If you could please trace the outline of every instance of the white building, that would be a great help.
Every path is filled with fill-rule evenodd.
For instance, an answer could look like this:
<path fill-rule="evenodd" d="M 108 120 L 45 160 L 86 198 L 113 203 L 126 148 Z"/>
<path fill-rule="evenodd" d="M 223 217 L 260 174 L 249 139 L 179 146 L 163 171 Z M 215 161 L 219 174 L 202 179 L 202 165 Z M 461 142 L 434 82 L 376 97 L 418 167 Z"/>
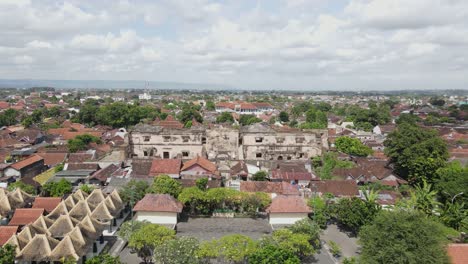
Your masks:
<path fill-rule="evenodd" d="M 182 204 L 169 194 L 146 194 L 145 197 L 136 204 L 133 210 L 136 212 L 134 219 L 138 221 L 148 221 L 154 224 L 158 224 L 168 226 L 174 228 L 177 223 L 178 219 L 178 215 L 182 212 L 183 206 Z"/>
<path fill-rule="evenodd" d="M 152 98 L 151 94 L 144 92 L 146 93 L 140 94 L 138 96 L 139 100 L 151 100 Z"/>
<path fill-rule="evenodd" d="M 296 196 L 277 196 L 273 199 L 271 204 L 266 211 L 269 213 L 269 222 L 272 226 L 277 225 L 291 225 L 300 220 L 307 218 L 309 213 L 311 213 L 311 209 L 307 205 L 304 198 Z"/>

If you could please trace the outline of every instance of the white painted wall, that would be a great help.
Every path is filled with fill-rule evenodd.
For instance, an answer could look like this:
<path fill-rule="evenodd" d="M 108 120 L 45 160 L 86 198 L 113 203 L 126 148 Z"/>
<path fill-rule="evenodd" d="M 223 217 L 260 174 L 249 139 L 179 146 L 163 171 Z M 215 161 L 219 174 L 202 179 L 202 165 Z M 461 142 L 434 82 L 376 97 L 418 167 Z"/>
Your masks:
<path fill-rule="evenodd" d="M 15 169 L 11 168 L 8 168 L 4 170 L 4 176 L 13 177 L 20 177 L 21 175 L 21 173 Z"/>
<path fill-rule="evenodd" d="M 270 213 L 269 218 L 269 223 L 273 225 L 275 224 L 279 224 L 283 225 L 288 224 L 294 224 L 295 222 L 308 217 L 308 213 Z"/>
<path fill-rule="evenodd" d="M 150 212 L 140 211 L 135 213 L 135 220 L 139 221 L 143 221 L 145 220 L 155 224 L 177 224 L 177 213 L 169 212 Z"/>

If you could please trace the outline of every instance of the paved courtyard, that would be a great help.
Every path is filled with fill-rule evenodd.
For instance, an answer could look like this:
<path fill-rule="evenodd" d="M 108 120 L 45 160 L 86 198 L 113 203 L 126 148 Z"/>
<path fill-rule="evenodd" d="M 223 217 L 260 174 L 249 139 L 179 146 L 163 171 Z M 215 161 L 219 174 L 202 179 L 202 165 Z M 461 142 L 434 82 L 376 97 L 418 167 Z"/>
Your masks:
<path fill-rule="evenodd" d="M 349 236 L 345 233 L 340 231 L 336 224 L 332 224 L 327 227 L 327 229 L 323 231 L 323 235 L 320 237 L 323 241 L 327 242 L 331 240 L 337 243 L 340 247 L 341 248 L 343 257 L 348 257 L 357 256 L 358 254 L 359 248 L 357 242 L 358 239 L 355 237 L 351 237 Z"/>
<path fill-rule="evenodd" d="M 248 236 L 254 239 L 258 239 L 265 235 L 270 234 L 272 231 L 271 227 L 266 219 L 236 218 L 190 218 L 185 222 L 179 222 L 177 225 L 177 236 L 190 236 L 195 237 L 202 241 L 209 240 L 231 234 L 240 234 Z"/>

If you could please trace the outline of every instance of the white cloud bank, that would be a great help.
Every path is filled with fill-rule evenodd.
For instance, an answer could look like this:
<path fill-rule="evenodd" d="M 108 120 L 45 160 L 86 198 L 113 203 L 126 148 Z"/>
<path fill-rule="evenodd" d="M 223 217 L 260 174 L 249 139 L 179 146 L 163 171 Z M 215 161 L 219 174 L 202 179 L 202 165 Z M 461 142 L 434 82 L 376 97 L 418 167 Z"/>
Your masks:
<path fill-rule="evenodd" d="M 309 1 L 296 0 L 258 1 L 169 1 L 90 1 L 10 1 L 2 0 L 0 4 L 0 67 L 1 78 L 82 79 L 130 79 L 211 83 L 220 83 L 246 89 L 373 89 L 466 88 L 468 72 L 468 0 L 351 0 L 340 6 L 336 1 L 315 0 Z"/>

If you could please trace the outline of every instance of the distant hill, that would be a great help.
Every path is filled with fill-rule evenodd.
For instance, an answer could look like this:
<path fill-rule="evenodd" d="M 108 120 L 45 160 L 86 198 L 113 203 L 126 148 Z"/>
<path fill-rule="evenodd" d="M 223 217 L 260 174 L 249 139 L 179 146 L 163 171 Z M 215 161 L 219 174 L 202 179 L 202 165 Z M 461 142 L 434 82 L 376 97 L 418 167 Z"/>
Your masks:
<path fill-rule="evenodd" d="M 201 90 L 230 90 L 234 88 L 226 85 L 216 84 L 181 83 L 175 82 L 165 82 L 129 80 L 120 81 L 116 80 L 48 80 L 26 79 L 0 79 L 0 88 L 22 88 L 39 87 L 70 88 L 101 89 L 113 89 L 111 88 L 120 89 L 159 89 L 182 90 L 190 90 L 194 89 Z"/>

